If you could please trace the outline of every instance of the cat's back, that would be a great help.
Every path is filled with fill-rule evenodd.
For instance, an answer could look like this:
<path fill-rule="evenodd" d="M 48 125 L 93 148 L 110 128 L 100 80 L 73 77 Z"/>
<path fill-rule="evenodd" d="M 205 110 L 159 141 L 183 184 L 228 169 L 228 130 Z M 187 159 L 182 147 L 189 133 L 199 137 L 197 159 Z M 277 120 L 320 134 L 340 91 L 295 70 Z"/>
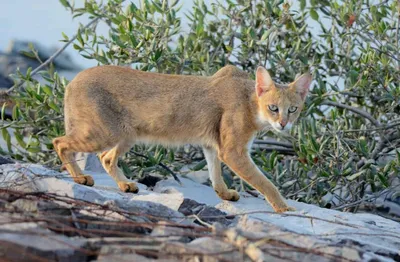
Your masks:
<path fill-rule="evenodd" d="M 154 92 L 164 93 L 169 92 L 175 92 L 179 89 L 185 90 L 193 86 L 200 87 L 205 85 L 209 78 L 200 76 L 181 75 L 165 74 L 153 72 L 148 72 L 132 69 L 128 67 L 108 65 L 104 65 L 87 69 L 79 73 L 71 82 L 70 89 L 84 89 L 88 89 L 96 91 L 106 90 L 114 94 L 127 95 L 137 92 L 141 93 Z"/>
<path fill-rule="evenodd" d="M 129 85 L 133 83 L 137 83 L 144 79 L 148 78 L 148 82 L 151 82 L 154 78 L 153 73 L 148 72 L 144 72 L 126 67 L 120 66 L 106 65 L 94 67 L 84 70 L 77 74 L 75 78 L 70 82 L 73 83 L 73 87 L 84 86 L 91 86 L 95 85 L 101 87 L 109 86 L 120 87 L 125 85 Z"/>

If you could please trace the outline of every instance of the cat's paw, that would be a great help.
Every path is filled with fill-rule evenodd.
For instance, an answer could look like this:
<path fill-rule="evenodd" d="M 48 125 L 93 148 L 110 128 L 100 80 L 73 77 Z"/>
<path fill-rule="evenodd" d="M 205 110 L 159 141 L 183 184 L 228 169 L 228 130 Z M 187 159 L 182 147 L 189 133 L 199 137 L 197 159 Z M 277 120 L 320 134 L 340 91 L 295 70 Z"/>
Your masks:
<path fill-rule="evenodd" d="M 292 211 L 296 211 L 296 209 L 292 207 L 286 206 L 282 206 L 284 207 L 274 207 L 274 211 L 278 213 L 282 213 Z"/>
<path fill-rule="evenodd" d="M 118 182 L 118 186 L 120 189 L 120 190 L 124 192 L 137 193 L 139 192 L 139 188 L 137 186 L 134 182 Z"/>
<path fill-rule="evenodd" d="M 80 184 L 88 186 L 92 186 L 94 185 L 94 181 L 92 177 L 89 175 L 81 175 L 77 177 L 73 177 L 74 182 Z"/>
<path fill-rule="evenodd" d="M 239 194 L 236 190 L 230 189 L 228 190 L 229 194 L 229 199 L 226 200 L 235 201 L 235 202 L 238 201 L 240 199 L 240 195 Z"/>
<path fill-rule="evenodd" d="M 236 190 L 230 189 L 228 189 L 228 190 L 222 193 L 221 193 L 217 191 L 216 192 L 220 198 L 224 200 L 233 201 L 235 202 L 239 200 L 240 199 L 240 195 L 239 194 Z"/>

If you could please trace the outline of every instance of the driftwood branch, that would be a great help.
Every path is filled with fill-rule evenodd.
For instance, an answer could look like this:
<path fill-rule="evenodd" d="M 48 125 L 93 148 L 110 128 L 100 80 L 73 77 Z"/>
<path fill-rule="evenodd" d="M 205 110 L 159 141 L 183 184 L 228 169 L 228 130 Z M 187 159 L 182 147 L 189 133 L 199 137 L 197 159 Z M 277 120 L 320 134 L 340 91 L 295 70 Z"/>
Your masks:
<path fill-rule="evenodd" d="M 36 68 L 31 72 L 31 76 L 35 75 L 36 74 L 45 67 L 49 64 L 63 52 L 73 41 L 77 38 L 78 34 L 75 34 L 68 42 L 64 44 L 64 46 L 57 51 L 44 62 Z M 9 94 L 14 90 L 20 87 L 24 84 L 25 80 L 23 80 L 21 81 L 10 88 L 6 91 L 6 94 Z M 99 21 L 100 17 L 97 17 L 84 26 L 83 29 L 85 29 L 91 26 L 97 22 Z"/>

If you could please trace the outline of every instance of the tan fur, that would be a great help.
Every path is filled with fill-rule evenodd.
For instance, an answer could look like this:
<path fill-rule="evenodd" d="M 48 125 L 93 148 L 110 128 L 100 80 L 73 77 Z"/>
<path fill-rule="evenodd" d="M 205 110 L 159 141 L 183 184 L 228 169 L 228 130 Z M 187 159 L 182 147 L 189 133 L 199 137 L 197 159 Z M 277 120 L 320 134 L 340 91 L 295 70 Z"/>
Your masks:
<path fill-rule="evenodd" d="M 127 68 L 114 66 L 100 66 L 80 72 L 66 88 L 65 99 L 65 121 L 66 135 L 55 139 L 53 143 L 61 159 L 76 182 L 93 186 L 93 179 L 89 176 L 84 176 L 72 157 L 74 152 L 103 152 L 99 157 L 105 169 L 116 181 L 121 190 L 128 192 L 138 192 L 137 186 L 125 177 L 117 165 L 118 158 L 135 144 L 141 142 L 167 145 L 198 144 L 203 146 L 213 185 L 217 193 L 223 200 L 239 200 L 238 192 L 227 188 L 221 176 L 221 160 L 225 163 L 238 175 L 263 194 L 277 213 L 293 209 L 288 207 L 277 189 L 261 172 L 251 160 L 248 147 L 258 130 L 262 129 L 283 118 L 293 122 L 298 116 L 304 101 L 303 86 L 299 87 L 297 81 L 288 86 L 275 86 L 265 69 L 259 68 L 256 81 L 249 80 L 247 74 L 232 66 L 226 66 L 210 77 L 194 76 L 170 75 L 138 71 Z M 299 107 L 298 112 L 290 116 L 273 114 L 265 107 L 272 102 L 286 111 L 288 106 L 295 105 Z M 259 97 L 256 90 L 262 93 Z"/>

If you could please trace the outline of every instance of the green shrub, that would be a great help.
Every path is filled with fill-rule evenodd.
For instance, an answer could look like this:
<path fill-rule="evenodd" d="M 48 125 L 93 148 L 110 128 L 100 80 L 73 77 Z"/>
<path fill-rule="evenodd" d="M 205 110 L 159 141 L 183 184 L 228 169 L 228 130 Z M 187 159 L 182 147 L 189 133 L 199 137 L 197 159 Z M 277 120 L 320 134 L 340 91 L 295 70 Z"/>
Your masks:
<path fill-rule="evenodd" d="M 366 193 L 377 192 L 395 185 L 399 177 L 400 155 L 397 150 L 400 140 L 400 104 L 400 82 L 399 27 L 400 3 L 396 1 L 299 1 L 294 7 L 283 1 L 272 1 L 230 0 L 208 5 L 201 1 L 195 1 L 191 10 L 184 13 L 180 9 L 180 1 L 144 0 L 139 5 L 121 0 L 110 0 L 103 4 L 87 0 L 84 7 L 78 8 L 71 5 L 71 1 L 59 0 L 75 16 L 88 15 L 106 23 L 109 28 L 109 34 L 105 36 L 96 34 L 96 27 L 80 28 L 73 46 L 84 58 L 97 60 L 99 64 L 130 65 L 140 70 L 153 71 L 165 73 L 211 75 L 224 65 L 233 64 L 245 71 L 253 73 L 258 65 L 264 65 L 279 82 L 292 81 L 299 72 L 313 71 L 314 80 L 303 116 L 293 131 L 292 148 L 295 152 L 294 156 L 283 153 L 255 150 L 254 160 L 281 189 L 286 195 L 299 200 L 324 205 L 340 205 L 360 200 Z M 16 79 L 26 79 L 26 86 L 12 94 L 16 102 L 12 121 L 5 124 L 14 130 L 19 143 L 9 147 L 12 157 L 56 165 L 56 155 L 52 150 L 51 139 L 62 134 L 62 98 L 66 82 L 50 70 L 41 73 L 48 77 L 45 85 L 37 83 L 28 76 L 17 75 Z M 175 164 L 174 152 L 157 147 L 136 149 L 146 153 L 147 160 L 140 159 L 133 154 L 127 156 L 125 168 L 140 172 L 158 171 L 157 163 Z M 35 130 L 28 143 L 22 140 L 21 129 L 28 127 Z M 8 140 L 9 136 L 6 129 L 2 127 L 4 139 Z M 236 179 L 232 186 L 241 187 Z M 64 34 L 65 42 L 70 40 Z"/>

